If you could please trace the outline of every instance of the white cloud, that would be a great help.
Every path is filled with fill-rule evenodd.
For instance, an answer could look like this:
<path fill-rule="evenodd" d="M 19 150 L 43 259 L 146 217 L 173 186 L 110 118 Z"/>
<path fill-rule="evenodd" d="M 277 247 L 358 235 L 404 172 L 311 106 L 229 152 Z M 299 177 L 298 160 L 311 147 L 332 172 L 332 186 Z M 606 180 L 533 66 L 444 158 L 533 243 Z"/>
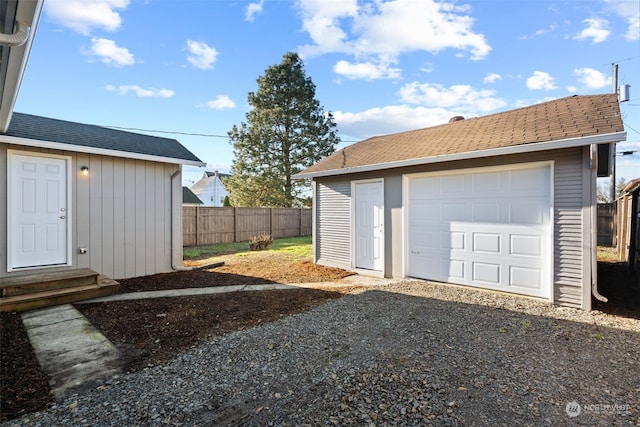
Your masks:
<path fill-rule="evenodd" d="M 215 61 L 219 53 L 214 47 L 209 46 L 205 43 L 191 40 L 187 40 L 187 46 L 189 53 L 187 59 L 194 67 L 202 69 L 212 69 Z"/>
<path fill-rule="evenodd" d="M 581 68 L 579 69 L 574 69 L 573 73 L 577 78 L 578 81 L 583 84 L 587 87 L 591 89 L 598 89 L 612 84 L 612 78 L 597 70 L 590 68 Z"/>
<path fill-rule="evenodd" d="M 84 35 L 90 35 L 93 29 L 99 29 L 109 31 L 115 31 L 120 28 L 122 21 L 121 17 L 117 10 L 126 8 L 130 2 L 129 0 L 46 0 L 44 4 L 46 15 L 55 22 L 61 25 Z"/>
<path fill-rule="evenodd" d="M 356 63 L 352 63 L 342 60 L 334 65 L 333 70 L 337 74 L 343 76 L 349 79 L 364 79 L 368 80 L 385 79 L 396 79 L 400 77 L 401 69 L 397 68 L 391 68 L 389 62 L 382 62 L 376 63 L 370 62 Z"/>
<path fill-rule="evenodd" d="M 608 22 L 606 19 L 598 18 L 589 18 L 582 21 L 587 25 L 587 28 L 583 29 L 579 34 L 574 37 L 574 39 L 581 40 L 591 39 L 591 44 L 596 44 L 604 41 L 610 36 L 610 30 L 606 27 L 608 27 Z"/>
<path fill-rule="evenodd" d="M 261 0 L 258 2 L 251 3 L 247 6 L 245 16 L 246 21 L 251 22 L 253 22 L 254 18 L 255 15 L 258 14 L 262 13 L 263 8 L 264 0 Z"/>
<path fill-rule="evenodd" d="M 557 88 L 554 82 L 554 78 L 548 73 L 540 71 L 534 71 L 533 75 L 527 79 L 526 84 L 527 88 L 533 90 L 552 90 Z"/>
<path fill-rule="evenodd" d="M 553 32 L 558 28 L 557 24 L 550 24 L 549 27 L 537 30 L 535 33 L 536 36 L 544 35 L 544 34 Z"/>
<path fill-rule="evenodd" d="M 503 77 L 499 74 L 495 73 L 488 73 L 483 80 L 483 83 L 488 84 L 496 82 L 497 80 L 501 80 L 502 78 Z"/>
<path fill-rule="evenodd" d="M 429 62 L 425 62 L 420 68 L 420 71 L 427 73 L 430 73 L 434 71 L 434 66 L 433 64 Z"/>
<path fill-rule="evenodd" d="M 464 114 L 459 111 L 449 110 L 442 108 L 411 107 L 406 105 L 392 105 L 379 108 L 372 108 L 368 110 L 356 113 L 339 111 L 334 113 L 335 120 L 341 133 L 364 139 L 377 135 L 381 135 L 428 127 L 446 123 L 451 117 Z"/>
<path fill-rule="evenodd" d="M 637 0 L 605 0 L 613 11 L 619 16 L 627 20 L 628 26 L 627 30 L 625 34 L 625 38 L 630 41 L 640 40 L 640 12 Z"/>
<path fill-rule="evenodd" d="M 360 4 L 355 0 L 336 1 L 298 0 L 296 4 L 303 18 L 303 28 L 314 42 L 298 48 L 301 56 L 314 56 L 329 53 L 341 53 L 353 56 L 357 64 L 369 63 L 396 62 L 399 55 L 407 52 L 424 51 L 434 54 L 446 49 L 454 49 L 461 53 L 466 53 L 473 60 L 483 59 L 488 55 L 491 49 L 484 35 L 473 31 L 474 20 L 470 15 L 470 7 L 431 0 L 393 0 Z"/>
<path fill-rule="evenodd" d="M 466 85 L 453 85 L 448 88 L 438 84 L 434 84 L 413 82 L 405 85 L 400 89 L 400 95 L 402 102 L 433 107 L 464 109 L 465 114 L 473 114 L 490 112 L 505 106 L 506 102 L 502 99 L 495 97 L 495 91 L 491 90 L 476 90 L 470 86 Z"/>
<path fill-rule="evenodd" d="M 131 92 L 135 94 L 139 97 L 154 97 L 169 98 L 173 96 L 175 92 L 172 90 L 164 89 L 149 88 L 145 89 L 137 85 L 122 85 L 118 86 L 108 85 L 104 88 L 108 91 L 117 93 L 121 95 L 125 95 Z"/>
<path fill-rule="evenodd" d="M 206 102 L 206 106 L 211 109 L 220 110 L 234 108 L 236 107 L 236 103 L 227 95 L 217 95 L 215 99 L 210 101 Z"/>
<path fill-rule="evenodd" d="M 91 47 L 83 53 L 89 56 L 95 56 L 100 58 L 101 62 L 119 67 L 128 65 L 132 65 L 136 62 L 133 54 L 130 53 L 126 48 L 117 46 L 115 41 L 103 38 L 91 38 Z"/>
<path fill-rule="evenodd" d="M 578 88 L 574 86 L 569 86 L 568 85 L 567 90 L 570 93 L 574 93 L 578 91 Z"/>

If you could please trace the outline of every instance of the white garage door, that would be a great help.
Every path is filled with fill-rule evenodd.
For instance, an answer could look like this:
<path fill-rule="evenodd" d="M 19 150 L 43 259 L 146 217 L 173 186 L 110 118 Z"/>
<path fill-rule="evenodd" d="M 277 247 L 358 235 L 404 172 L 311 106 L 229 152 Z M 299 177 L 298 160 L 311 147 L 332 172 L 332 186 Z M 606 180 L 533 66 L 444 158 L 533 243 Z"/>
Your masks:
<path fill-rule="evenodd" d="M 407 273 L 412 277 L 481 287 L 546 298 L 550 298 L 551 267 L 550 166 L 534 167 L 505 170 L 478 169 L 459 173 L 411 175 L 407 177 L 407 224 Z"/>

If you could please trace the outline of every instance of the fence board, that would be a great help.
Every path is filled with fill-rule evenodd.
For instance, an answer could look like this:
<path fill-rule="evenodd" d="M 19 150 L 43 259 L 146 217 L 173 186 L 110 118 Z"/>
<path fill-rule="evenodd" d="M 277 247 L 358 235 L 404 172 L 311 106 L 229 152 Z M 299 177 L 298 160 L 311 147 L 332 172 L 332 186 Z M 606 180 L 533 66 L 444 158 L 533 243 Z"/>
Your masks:
<path fill-rule="evenodd" d="M 311 209 L 287 208 L 245 208 L 223 207 L 183 207 L 183 246 L 208 245 L 222 243 L 248 241 L 254 236 L 262 234 L 271 234 L 273 238 L 292 237 L 310 235 L 312 231 L 312 222 Z"/>
<path fill-rule="evenodd" d="M 610 247 L 615 246 L 614 236 L 616 232 L 616 207 L 615 203 L 605 203 L 597 205 L 597 244 L 601 246 L 606 246 Z"/>

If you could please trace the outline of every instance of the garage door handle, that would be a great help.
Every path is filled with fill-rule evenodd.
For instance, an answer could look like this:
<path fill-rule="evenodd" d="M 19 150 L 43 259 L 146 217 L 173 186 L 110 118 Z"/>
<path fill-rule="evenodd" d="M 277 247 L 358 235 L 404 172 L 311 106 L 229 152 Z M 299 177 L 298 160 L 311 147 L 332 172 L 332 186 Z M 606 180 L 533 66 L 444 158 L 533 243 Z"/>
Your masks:
<path fill-rule="evenodd" d="M 414 254 L 420 254 L 420 251 L 417 251 L 411 250 L 411 253 Z"/>

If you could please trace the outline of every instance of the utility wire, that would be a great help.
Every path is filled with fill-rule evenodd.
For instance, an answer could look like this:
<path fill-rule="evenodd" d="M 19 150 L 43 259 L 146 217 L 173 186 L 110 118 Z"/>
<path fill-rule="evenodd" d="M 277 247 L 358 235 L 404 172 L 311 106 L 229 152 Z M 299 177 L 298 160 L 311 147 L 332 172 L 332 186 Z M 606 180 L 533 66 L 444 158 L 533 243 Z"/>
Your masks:
<path fill-rule="evenodd" d="M 101 127 L 116 129 L 121 130 L 133 131 L 146 132 L 168 134 L 173 134 L 191 136 L 197 136 L 211 138 L 224 138 L 229 139 L 228 135 L 207 134 L 199 133 L 193 133 L 177 131 L 169 131 L 161 130 L 147 129 L 127 127 L 113 126 L 109 125 L 105 125 Z M 342 140 L 342 138 L 340 142 L 359 142 L 359 140 Z"/>

